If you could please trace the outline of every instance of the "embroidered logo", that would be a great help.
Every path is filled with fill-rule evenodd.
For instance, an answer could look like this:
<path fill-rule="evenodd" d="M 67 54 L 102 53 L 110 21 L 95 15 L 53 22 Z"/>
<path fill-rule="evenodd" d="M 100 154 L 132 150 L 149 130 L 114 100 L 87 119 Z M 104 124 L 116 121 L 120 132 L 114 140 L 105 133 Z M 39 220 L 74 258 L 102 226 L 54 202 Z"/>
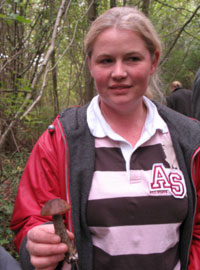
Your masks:
<path fill-rule="evenodd" d="M 157 191 L 157 193 L 166 193 L 167 191 L 171 193 L 175 198 L 182 198 L 185 196 L 186 192 L 186 188 L 183 174 L 180 170 L 166 169 L 162 163 L 158 163 L 153 165 L 152 172 L 152 179 L 150 183 L 150 192 L 154 192 Z"/>

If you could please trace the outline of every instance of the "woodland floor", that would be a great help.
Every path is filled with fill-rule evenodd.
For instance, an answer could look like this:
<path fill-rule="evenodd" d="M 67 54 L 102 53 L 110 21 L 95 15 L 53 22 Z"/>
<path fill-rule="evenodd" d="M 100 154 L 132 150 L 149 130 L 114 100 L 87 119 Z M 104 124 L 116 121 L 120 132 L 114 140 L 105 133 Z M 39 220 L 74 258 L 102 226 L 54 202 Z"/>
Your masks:
<path fill-rule="evenodd" d="M 11 220 L 13 209 L 19 181 L 28 156 L 27 153 L 15 153 L 13 154 L 0 154 L 0 165 L 1 163 L 0 172 L 0 245 L 4 247 L 13 257 L 18 258 L 18 255 L 15 246 L 13 242 L 14 238 L 14 233 L 9 229 L 9 225 Z"/>

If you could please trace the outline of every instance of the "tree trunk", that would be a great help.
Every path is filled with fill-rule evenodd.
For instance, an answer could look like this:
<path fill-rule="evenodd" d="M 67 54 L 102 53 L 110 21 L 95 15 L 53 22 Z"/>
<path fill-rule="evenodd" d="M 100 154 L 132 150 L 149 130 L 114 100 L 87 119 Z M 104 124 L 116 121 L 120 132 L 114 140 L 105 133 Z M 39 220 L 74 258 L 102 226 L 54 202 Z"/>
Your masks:
<path fill-rule="evenodd" d="M 10 124 L 6 129 L 0 138 L 0 152 L 3 152 L 4 151 L 6 147 L 6 143 L 8 140 L 9 136 L 11 136 L 11 132 L 14 127 L 15 127 L 17 120 L 13 120 Z"/>
<path fill-rule="evenodd" d="M 89 69 L 87 64 L 86 63 L 85 72 L 85 94 L 84 103 L 86 103 L 90 101 L 93 98 L 94 94 L 94 85 L 93 78 L 91 77 Z M 88 20 L 90 24 L 96 19 L 97 15 L 97 5 L 96 0 L 92 1 L 93 0 L 88 0 L 88 7 L 90 7 L 88 13 Z"/>
<path fill-rule="evenodd" d="M 89 69 L 87 63 L 85 69 L 85 88 L 86 86 L 85 94 L 84 103 L 88 103 L 93 98 L 94 94 L 94 82 L 92 77 L 91 77 Z"/>
<path fill-rule="evenodd" d="M 148 17 L 149 12 L 149 8 L 150 2 L 149 0 L 143 0 L 142 3 L 143 1 L 142 6 L 142 12 Z"/>
<path fill-rule="evenodd" d="M 55 50 L 54 50 L 51 57 L 52 69 L 53 67 L 52 71 L 52 75 L 53 89 L 53 94 L 54 110 L 54 116 L 56 117 L 58 115 L 59 111 L 59 103 L 58 99 L 57 86 L 57 71 L 56 67 L 54 68 L 56 62 L 55 59 Z"/>
<path fill-rule="evenodd" d="M 97 0 L 88 0 L 88 7 L 90 7 L 88 11 L 88 19 L 90 23 L 96 19 L 97 15 Z"/>
<path fill-rule="evenodd" d="M 116 7 L 116 0 L 110 0 L 110 8 Z"/>
<path fill-rule="evenodd" d="M 126 0 L 123 0 L 123 6 L 126 6 L 127 2 Z"/>
<path fill-rule="evenodd" d="M 48 64 L 52 54 L 55 49 L 55 43 L 59 30 L 60 23 L 66 7 L 66 1 L 68 0 L 62 0 L 62 1 L 59 8 L 56 19 L 53 29 L 51 40 L 49 47 L 44 57 L 44 59 L 40 66 L 39 70 L 33 79 L 31 87 L 31 91 L 32 90 L 38 87 L 37 86 L 42 75 L 44 74 L 44 76 L 41 89 L 38 95 L 32 103 L 30 106 L 29 102 L 33 97 L 31 93 L 27 94 L 25 99 L 24 102 L 16 113 L 13 117 L 13 119 L 3 133 L 0 138 L 0 151 L 5 148 L 5 144 L 9 135 L 12 130 L 12 129 L 16 127 L 16 123 L 24 118 L 34 107 L 39 101 L 41 98 L 45 88 L 46 84 L 48 70 L 47 67 Z"/>

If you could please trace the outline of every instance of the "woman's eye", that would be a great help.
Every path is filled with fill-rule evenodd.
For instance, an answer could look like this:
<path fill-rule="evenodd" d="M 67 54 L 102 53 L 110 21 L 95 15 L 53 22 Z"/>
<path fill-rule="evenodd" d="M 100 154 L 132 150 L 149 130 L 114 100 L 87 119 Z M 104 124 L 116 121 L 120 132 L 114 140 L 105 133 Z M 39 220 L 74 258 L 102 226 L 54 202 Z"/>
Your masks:
<path fill-rule="evenodd" d="M 140 58 L 136 56 L 132 56 L 134 57 L 129 57 L 128 60 L 129 61 L 135 62 L 140 61 Z"/>
<path fill-rule="evenodd" d="M 104 64 L 111 63 L 112 63 L 112 59 L 108 58 L 100 60 L 100 63 Z"/>

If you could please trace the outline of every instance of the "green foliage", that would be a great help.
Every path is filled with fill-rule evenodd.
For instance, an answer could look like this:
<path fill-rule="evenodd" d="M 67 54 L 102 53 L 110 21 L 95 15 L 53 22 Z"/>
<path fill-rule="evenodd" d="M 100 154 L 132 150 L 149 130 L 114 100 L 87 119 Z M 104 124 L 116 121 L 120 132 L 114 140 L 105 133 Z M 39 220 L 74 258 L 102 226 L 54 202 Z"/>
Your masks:
<path fill-rule="evenodd" d="M 10 251 L 11 255 L 17 258 L 18 256 L 15 247 L 13 243 L 14 234 L 9 228 L 10 223 L 15 199 L 17 191 L 18 184 L 26 162 L 28 158 L 29 153 L 25 150 L 21 153 L 8 154 L 4 155 L 1 154 L 0 159 L 2 160 L 3 166 L 0 176 L 0 245 L 4 247 L 5 249 Z"/>
<path fill-rule="evenodd" d="M 12 214 L 13 209 L 13 205 L 4 201 L 2 195 L 0 195 L 1 204 L 0 207 L 0 225 L 1 223 L 0 232 L 0 245 L 5 247 L 9 245 L 12 240 L 13 242 L 13 239 L 14 235 L 12 231 L 11 232 L 8 226 L 8 219 L 10 222 L 10 218 Z"/>
<path fill-rule="evenodd" d="M 10 13 L 12 14 L 8 15 L 0 14 L 0 18 L 4 19 L 8 22 L 12 22 L 10 21 L 15 20 L 22 23 L 31 23 L 31 20 L 29 19 L 24 18 L 26 17 L 20 16 L 17 14 Z"/>
<path fill-rule="evenodd" d="M 168 93 L 170 83 L 174 80 L 180 80 L 185 88 L 191 88 L 195 74 L 200 64 L 199 43 L 200 45 L 200 22 L 199 18 L 200 14 L 200 8 L 191 20 L 190 19 L 199 5 L 198 1 L 177 1 L 167 0 L 165 1 L 154 1 L 154 4 L 150 8 L 150 17 L 154 24 L 160 36 L 163 46 L 163 51 L 161 61 L 161 67 L 162 71 L 161 76 L 164 86 L 162 90 L 164 94 Z"/>

